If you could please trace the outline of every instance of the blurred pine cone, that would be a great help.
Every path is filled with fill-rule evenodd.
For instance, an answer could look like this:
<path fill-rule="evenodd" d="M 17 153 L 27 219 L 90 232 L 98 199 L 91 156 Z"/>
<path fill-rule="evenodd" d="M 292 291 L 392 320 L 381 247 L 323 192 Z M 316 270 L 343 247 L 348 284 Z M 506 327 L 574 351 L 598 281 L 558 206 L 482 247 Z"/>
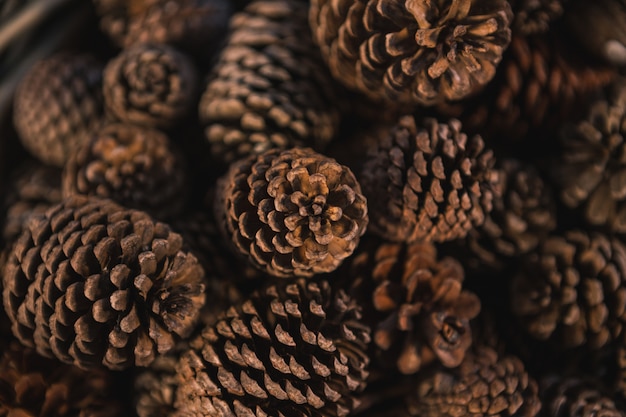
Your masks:
<path fill-rule="evenodd" d="M 256 267 L 278 277 L 304 276 L 334 271 L 344 259 L 352 254 L 366 228 L 368 221 L 366 200 L 352 172 L 332 159 L 316 153 L 310 149 L 295 148 L 287 151 L 271 150 L 257 156 L 253 155 L 232 165 L 228 173 L 219 180 L 215 202 L 216 218 L 223 230 L 225 238 L 233 242 L 238 253 L 246 255 Z"/>
<path fill-rule="evenodd" d="M 461 99 L 489 82 L 493 77 L 503 52 L 509 44 L 511 33 L 509 26 L 513 16 L 507 0 L 446 0 L 424 1 L 374 0 L 361 1 L 341 0 L 312 0 L 309 18 L 314 37 L 335 78 L 351 89 L 358 90 L 374 99 L 385 99 L 386 101 L 430 105 L 441 101 Z"/>
<path fill-rule="evenodd" d="M 580 231 L 570 231 L 561 236 L 551 236 L 534 252 L 526 256 L 521 263 L 521 272 L 515 276 L 511 283 L 511 308 L 522 324 L 533 337 L 540 339 L 550 339 L 561 348 L 569 348 L 584 345 L 592 349 L 599 349 L 622 334 L 626 313 L 626 247 L 617 239 L 598 234 L 590 234 Z"/>
<path fill-rule="evenodd" d="M 187 337 L 198 319 L 200 307 L 204 304 L 204 272 L 193 255 L 180 250 L 183 243 L 180 235 L 171 232 L 168 226 L 154 221 L 146 213 L 125 209 L 110 201 L 74 196 L 51 208 L 43 215 L 33 216 L 15 245 L 3 273 L 3 297 L 4 307 L 13 324 L 12 331 L 24 345 L 36 347 L 40 354 L 85 368 L 103 364 L 112 369 L 148 365 L 158 353 L 164 353 L 173 348 L 176 336 Z"/>
<path fill-rule="evenodd" d="M 137 44 L 126 49 L 108 63 L 104 71 L 104 98 L 107 110 L 120 121 L 153 127 L 166 128 L 172 126 L 189 113 L 196 97 L 197 81 L 196 69 L 190 58 L 173 48 L 165 45 L 151 44 Z"/>
<path fill-rule="evenodd" d="M 88 142 L 71 157 L 63 175 L 63 195 L 68 196 L 76 194 L 110 198 L 126 207 L 144 210 L 160 219 L 164 219 L 179 213 L 185 203 L 187 194 L 185 163 L 182 155 L 173 145 L 165 134 L 153 129 L 123 124 L 110 124 L 94 133 Z"/>
<path fill-rule="evenodd" d="M 58 53 L 34 65 L 24 77 L 17 88 L 14 100 L 14 122 L 23 146 L 35 157 L 46 164 L 63 167 L 69 157 L 81 143 L 87 140 L 87 134 L 98 128 L 103 122 L 104 116 L 102 92 L 102 74 L 103 66 L 91 55 L 63 53 Z"/>
<path fill-rule="evenodd" d="M 214 157 L 220 163 L 230 164 L 235 160 L 253 154 L 258 154 L 272 148 L 284 149 L 296 146 L 311 146 L 320 152 L 335 135 L 338 128 L 339 115 L 331 78 L 307 29 L 307 3 L 296 0 L 258 0 L 250 3 L 246 8 L 231 19 L 229 38 L 214 67 L 199 106 L 199 115 Z"/>
<path fill-rule="evenodd" d="M 596 381 L 573 377 L 564 377 L 560 375 L 551 375 L 541 380 L 540 395 L 543 405 L 540 417 L 624 417 L 626 414 L 617 407 L 610 395 L 604 392 L 600 384 Z"/>
<path fill-rule="evenodd" d="M 364 389 L 369 359 L 365 352 L 370 337 L 368 328 L 360 322 L 360 308 L 342 291 L 332 292 L 327 282 L 316 283 L 300 279 L 292 283 L 271 286 L 253 295 L 249 300 L 238 306 L 230 308 L 216 325 L 204 329 L 200 337 L 192 340 L 190 350 L 182 356 L 178 366 L 179 386 L 176 395 L 177 416 L 202 415 L 229 416 L 237 415 L 256 416 L 279 415 L 299 417 L 316 415 L 333 416 L 345 416 L 358 404 L 352 393 Z"/>
<path fill-rule="evenodd" d="M 410 242 L 420 240 L 441 242 L 464 237 L 471 228 L 481 225 L 492 208 L 492 203 L 500 180 L 494 167 L 495 159 L 491 150 L 487 149 L 481 137 L 477 135 L 470 138 L 461 131 L 461 123 L 456 119 L 444 124 L 430 118 L 419 120 L 412 116 L 405 116 L 381 137 L 370 150 L 360 178 L 364 193 L 368 197 L 372 231 L 389 240 Z"/>
<path fill-rule="evenodd" d="M 562 16 L 564 11 L 564 7 L 570 0 L 508 0 L 511 5 L 514 16 L 512 28 L 514 33 L 525 36 L 544 33 L 550 28 L 551 22 Z"/>
<path fill-rule="evenodd" d="M 372 324 L 374 334 L 373 341 L 378 349 L 379 363 L 384 366 L 389 363 L 405 374 L 412 374 L 435 360 L 447 367 L 459 366 L 472 342 L 469 320 L 477 316 L 480 310 L 480 301 L 475 294 L 462 289 L 464 274 L 462 266 L 452 258 L 437 259 L 436 249 L 429 243 L 398 244 L 381 242 L 378 238 L 367 237 L 361 243 L 357 252 L 338 273 L 351 281 L 353 295 L 365 309 L 365 321 Z"/>

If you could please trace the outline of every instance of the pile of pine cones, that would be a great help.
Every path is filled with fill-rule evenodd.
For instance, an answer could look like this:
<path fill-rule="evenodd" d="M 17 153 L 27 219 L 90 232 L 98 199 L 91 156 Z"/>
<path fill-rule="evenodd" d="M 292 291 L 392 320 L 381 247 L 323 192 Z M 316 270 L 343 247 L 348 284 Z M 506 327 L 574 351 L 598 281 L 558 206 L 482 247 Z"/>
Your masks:
<path fill-rule="evenodd" d="M 32 67 L 15 90 L 11 131 L 1 137 L 3 170 L 9 173 L 0 201 L 0 417 L 202 416 L 587 417 L 626 416 L 626 77 L 626 7 L 622 0 L 110 0 L 92 0 L 88 47 L 60 50 Z"/>

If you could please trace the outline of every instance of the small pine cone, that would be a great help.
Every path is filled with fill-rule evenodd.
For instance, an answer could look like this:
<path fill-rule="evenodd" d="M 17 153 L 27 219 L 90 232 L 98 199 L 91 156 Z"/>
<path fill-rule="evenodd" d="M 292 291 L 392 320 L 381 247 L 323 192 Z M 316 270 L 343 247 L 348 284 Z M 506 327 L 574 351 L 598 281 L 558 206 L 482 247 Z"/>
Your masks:
<path fill-rule="evenodd" d="M 373 339 L 380 357 L 380 364 L 384 366 L 391 361 L 403 374 L 412 374 L 435 360 L 447 367 L 456 367 L 461 363 L 467 350 L 472 345 L 472 336 L 469 321 L 477 316 L 480 310 L 480 301 L 476 295 L 462 288 L 464 274 L 462 266 L 452 258 L 437 259 L 436 250 L 431 243 L 416 243 L 410 244 L 386 243 L 369 236 L 362 242 L 355 256 L 350 258 L 340 274 L 351 279 L 354 296 L 364 307 L 366 321 L 373 324 Z"/>
<path fill-rule="evenodd" d="M 514 32 L 524 36 L 545 33 L 550 28 L 551 22 L 562 16 L 564 9 L 564 5 L 570 0 L 508 0 L 514 14 L 514 18 L 512 27 Z"/>
<path fill-rule="evenodd" d="M 334 91 L 330 76 L 307 29 L 307 3 L 296 0 L 255 0 L 231 19 L 229 38 L 216 63 L 199 105 L 199 114 L 213 156 L 219 161 L 227 164 L 251 154 L 259 154 L 273 148 L 284 149 L 293 147 L 310 146 L 321 152 L 338 131 L 339 118 Z"/>
<path fill-rule="evenodd" d="M 171 127 L 188 113 L 195 101 L 197 78 L 196 69 L 190 58 L 173 48 L 165 45 L 151 44 L 137 44 L 126 49 L 108 63 L 104 71 L 104 84 L 103 89 L 106 108 L 118 120 L 134 124 L 163 128 Z"/>
<path fill-rule="evenodd" d="M 203 415 L 222 416 L 264 416 L 271 415 L 300 417 L 318 415 L 337 417 L 346 415 L 358 404 L 352 393 L 363 390 L 367 376 L 368 357 L 365 352 L 370 336 L 369 329 L 360 322 L 360 308 L 342 290 L 332 293 L 328 282 L 316 283 L 300 279 L 293 283 L 271 286 L 255 294 L 243 304 L 231 308 L 215 326 L 206 327 L 199 337 L 191 341 L 191 349 L 183 355 L 178 365 L 179 386 L 176 395 L 177 416 Z"/>
<path fill-rule="evenodd" d="M 561 131 L 561 139 L 563 150 L 553 170 L 555 181 L 558 185 L 562 201 L 569 207 L 583 207 L 585 219 L 592 225 L 605 227 L 609 232 L 626 233 L 626 161 L 624 157 L 626 150 L 626 143 L 623 138 L 626 133 L 626 78 L 613 85 L 606 99 L 594 102 L 586 119 L 575 125 L 565 125 Z"/>
<path fill-rule="evenodd" d="M 187 193 L 185 165 L 182 154 L 175 148 L 165 134 L 153 129 L 123 124 L 112 124 L 104 127 L 91 136 L 91 140 L 72 156 L 63 174 L 63 195 L 67 197 L 76 194 L 109 198 L 126 207 L 144 210 L 160 219 L 167 218 L 180 212 L 185 203 Z"/>
<path fill-rule="evenodd" d="M 257 156 L 251 156 L 232 165 L 228 173 L 219 180 L 215 209 L 218 222 L 224 229 L 224 236 L 233 242 L 237 251 L 247 256 L 257 268 L 277 277 L 308 276 L 335 270 L 344 259 L 352 254 L 365 230 L 368 222 L 367 203 L 352 172 L 332 159 L 316 153 L 310 149 L 295 149 L 285 151 L 271 150 Z"/>
<path fill-rule="evenodd" d="M 457 120 L 441 123 L 429 118 L 420 121 L 411 116 L 405 116 L 381 137 L 369 151 L 368 159 L 364 165 L 361 180 L 364 192 L 370 202 L 369 208 L 372 215 L 371 230 L 388 240 L 411 242 L 421 240 L 442 242 L 464 237 L 471 228 L 481 225 L 492 208 L 492 202 L 499 182 L 498 171 L 494 169 L 495 159 L 491 150 L 487 149 L 481 137 L 477 135 L 470 138 L 461 131 L 461 123 Z"/>
<path fill-rule="evenodd" d="M 58 417 L 67 416 L 96 417 L 117 417 L 125 414 L 119 401 L 113 397 L 114 388 L 112 375 L 104 369 L 86 371 L 38 356 L 34 351 L 13 341 L 0 357 L 0 416 L 15 417 Z"/>
<path fill-rule="evenodd" d="M 513 16 L 507 0 L 447 0 L 425 1 L 373 0 L 362 1 L 342 0 L 312 0 L 309 17 L 314 37 L 335 78 L 351 89 L 358 90 L 372 98 L 395 102 L 429 105 L 442 101 L 461 99 L 489 82 L 495 74 L 497 66 L 510 41 L 511 33 L 509 26 Z"/>
<path fill-rule="evenodd" d="M 32 155 L 46 164 L 62 167 L 75 149 L 87 139 L 87 134 L 98 128 L 103 123 L 104 117 L 102 90 L 102 78 L 103 66 L 90 55 L 75 55 L 67 53 L 59 53 L 35 64 L 22 80 L 16 92 L 14 100 L 14 123 L 22 144 Z"/>
<path fill-rule="evenodd" d="M 543 404 L 541 417 L 622 417 L 626 416 L 624 412 L 619 410 L 610 395 L 611 394 L 604 393 L 600 383 L 596 381 L 583 379 L 575 377 L 564 377 L 560 375 L 550 375 L 542 380 L 540 391 L 540 396 Z"/>
<path fill-rule="evenodd" d="M 598 349 L 623 334 L 623 324 L 626 319 L 626 247 L 617 239 L 598 234 L 589 234 L 579 231 L 571 231 L 561 236 L 550 237 L 533 253 L 523 259 L 522 270 L 511 282 L 512 310 L 531 336 L 542 340 L 551 339 L 558 347 L 570 348 L 585 345 L 592 349 Z"/>
<path fill-rule="evenodd" d="M 188 337 L 198 319 L 205 299 L 204 272 L 194 256 L 180 250 L 183 243 L 180 235 L 171 232 L 167 225 L 153 221 L 146 213 L 125 209 L 110 201 L 75 196 L 52 208 L 43 215 L 31 217 L 27 227 L 16 243 L 3 272 L 3 299 L 5 309 L 13 325 L 12 331 L 24 345 L 36 347 L 40 354 L 85 368 L 103 364 L 112 369 L 148 365 L 158 353 L 164 353 L 173 348 L 177 336 Z"/>
<path fill-rule="evenodd" d="M 522 362 L 514 356 L 499 357 L 495 351 L 486 347 L 475 347 L 473 354 L 468 354 L 462 364 L 457 369 L 443 369 L 419 376 L 416 393 L 407 398 L 408 415 L 423 417 L 533 417 L 537 415 L 541 407 L 536 383 L 527 373 Z"/>

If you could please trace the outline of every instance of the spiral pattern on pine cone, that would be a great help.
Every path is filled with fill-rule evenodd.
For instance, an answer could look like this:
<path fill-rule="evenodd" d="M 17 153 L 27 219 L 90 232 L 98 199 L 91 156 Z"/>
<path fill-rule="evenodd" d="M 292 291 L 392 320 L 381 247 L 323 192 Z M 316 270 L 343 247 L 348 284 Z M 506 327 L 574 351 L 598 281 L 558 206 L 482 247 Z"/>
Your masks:
<path fill-rule="evenodd" d="M 617 407 L 610 393 L 605 391 L 599 382 L 594 380 L 556 375 L 549 375 L 541 381 L 540 395 L 543 405 L 542 416 L 549 417 L 624 417 L 626 414 Z"/>
<path fill-rule="evenodd" d="M 358 90 L 374 99 L 429 105 L 442 101 L 461 99 L 492 80 L 503 52 L 510 42 L 512 13 L 507 0 L 438 0 L 434 1 L 366 0 L 361 1 L 341 0 L 312 0 L 309 18 L 314 37 L 335 78 L 351 88 Z"/>
<path fill-rule="evenodd" d="M 126 209 L 108 200 L 74 196 L 53 207 L 43 215 L 33 216 L 15 245 L 3 272 L 3 304 L 12 324 L 12 332 L 26 346 L 35 347 L 40 354 L 85 368 L 104 365 L 112 369 L 121 369 L 132 365 L 146 366 L 160 353 L 164 353 L 173 348 L 177 337 L 187 337 L 196 323 L 205 300 L 204 272 L 194 256 L 180 250 L 183 243 L 180 235 L 171 232 L 167 225 L 153 221 L 146 213 Z"/>

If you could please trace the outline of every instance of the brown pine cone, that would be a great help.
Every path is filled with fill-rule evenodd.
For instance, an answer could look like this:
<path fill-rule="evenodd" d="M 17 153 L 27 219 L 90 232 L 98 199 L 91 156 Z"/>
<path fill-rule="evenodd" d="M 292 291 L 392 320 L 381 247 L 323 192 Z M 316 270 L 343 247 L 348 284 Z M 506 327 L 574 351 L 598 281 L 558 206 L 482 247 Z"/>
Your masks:
<path fill-rule="evenodd" d="M 182 154 L 176 149 L 165 134 L 153 129 L 123 124 L 110 124 L 94 133 L 86 144 L 72 156 L 63 174 L 63 195 L 67 197 L 76 194 L 109 198 L 126 207 L 144 210 L 160 219 L 167 218 L 180 212 L 185 203 L 187 194 L 185 164 Z"/>
<path fill-rule="evenodd" d="M 198 319 L 205 299 L 204 272 L 193 255 L 180 250 L 183 243 L 180 235 L 171 232 L 167 225 L 154 221 L 144 212 L 125 209 L 111 201 L 75 196 L 65 200 L 42 215 L 31 217 L 27 227 L 15 245 L 3 273 L 3 300 L 5 309 L 13 324 L 12 331 L 24 345 L 35 347 L 40 354 L 85 368 L 103 364 L 112 369 L 148 365 L 158 353 L 164 353 L 173 348 L 177 337 L 188 337 Z"/>
<path fill-rule="evenodd" d="M 540 395 L 543 405 L 540 417 L 624 417 L 626 414 L 618 408 L 609 394 L 603 392 L 601 385 L 596 381 L 583 379 L 575 377 L 564 377 L 560 375 L 550 375 L 542 380 L 540 391 Z"/>
<path fill-rule="evenodd" d="M 581 231 L 570 231 L 561 236 L 551 236 L 534 252 L 526 256 L 521 263 L 521 271 L 511 282 L 511 308 L 529 334 L 538 339 L 550 339 L 558 346 L 568 348 L 584 345 L 592 349 L 598 349 L 606 345 L 609 341 L 617 339 L 623 332 L 623 324 L 626 319 L 626 247 L 617 239 L 598 234 L 588 234 Z"/>
<path fill-rule="evenodd" d="M 495 159 L 491 150 L 487 149 L 481 137 L 477 135 L 470 138 L 461 131 L 461 123 L 456 119 L 444 124 L 429 118 L 419 120 L 412 116 L 405 116 L 381 137 L 369 151 L 368 159 L 365 163 L 360 180 L 365 194 L 370 202 L 371 230 L 388 240 L 411 242 L 421 240 L 442 242 L 464 237 L 471 228 L 481 225 L 492 208 L 492 204 L 499 182 L 498 171 L 494 169 Z"/>
<path fill-rule="evenodd" d="M 609 232 L 626 233 L 626 145 L 624 138 L 626 131 L 626 79 L 620 79 L 610 90 L 607 97 L 594 102 L 586 119 L 575 125 L 565 125 L 561 131 L 561 140 L 563 151 L 553 165 L 553 172 L 555 180 L 558 185 L 562 201 L 569 207 L 583 207 L 585 219 L 592 225 L 605 227 Z"/>
<path fill-rule="evenodd" d="M 102 76 L 103 66 L 90 55 L 77 55 L 66 53 L 59 53 L 35 64 L 24 77 L 17 89 L 14 100 L 14 123 L 22 144 L 31 154 L 44 163 L 62 167 L 78 146 L 87 140 L 87 134 L 98 128 L 103 122 L 104 116 L 102 92 Z"/>
<path fill-rule="evenodd" d="M 382 99 L 391 102 L 431 105 L 441 101 L 461 99 L 489 82 L 493 77 L 503 52 L 509 44 L 511 33 L 509 26 L 513 16 L 507 0 L 445 0 L 425 1 L 375 0 L 360 1 L 344 0 L 312 0 L 309 18 L 314 37 L 335 78 L 351 89 L 358 90 L 374 99 Z"/>
<path fill-rule="evenodd" d="M 125 414 L 121 404 L 113 395 L 114 388 L 112 375 L 105 370 L 92 370 L 86 371 L 38 356 L 33 349 L 25 348 L 14 340 L 0 357 L 0 416 L 15 417 L 117 417 Z"/>
<path fill-rule="evenodd" d="M 227 164 L 251 154 L 258 154 L 273 148 L 284 149 L 296 146 L 310 146 L 321 152 L 335 135 L 338 129 L 339 115 L 331 78 L 307 29 L 307 3 L 296 0 L 255 0 L 231 19 L 229 38 L 216 63 L 199 105 L 199 113 L 212 154 L 217 161 Z"/>
<path fill-rule="evenodd" d="M 216 218 L 223 230 L 225 238 L 232 241 L 238 253 L 245 254 L 256 267 L 278 277 L 306 276 L 335 270 L 344 259 L 352 254 L 368 224 L 367 203 L 352 172 L 332 159 L 316 153 L 310 149 L 295 148 L 287 151 L 271 150 L 257 156 L 253 155 L 232 165 L 228 173 L 219 180 L 215 202 Z"/>
<path fill-rule="evenodd" d="M 459 366 L 472 342 L 472 337 L 469 321 L 477 316 L 480 310 L 480 301 L 476 295 L 462 288 L 464 274 L 462 266 L 452 258 L 437 259 L 436 249 L 429 243 L 398 244 L 381 242 L 378 238 L 366 237 L 356 253 L 339 273 L 351 280 L 353 295 L 365 309 L 365 321 L 372 324 L 374 335 L 373 340 L 377 348 L 380 364 L 386 366 L 388 362 L 405 374 L 412 374 L 434 361 L 440 362 L 447 367 Z"/>
<path fill-rule="evenodd" d="M 565 3 L 566 5 L 570 0 L 508 0 L 511 5 L 514 16 L 512 28 L 514 32 L 524 36 L 543 33 L 547 32 L 552 22 L 563 15 Z"/>
<path fill-rule="evenodd" d="M 176 395 L 176 416 L 204 415 L 221 416 L 262 416 L 273 415 L 299 417 L 319 415 L 336 417 L 345 416 L 358 404 L 352 393 L 364 389 L 369 359 L 365 352 L 370 336 L 369 328 L 360 322 L 360 308 L 342 291 L 332 292 L 327 282 L 316 283 L 300 279 L 294 282 L 271 286 L 255 294 L 241 305 L 230 308 L 218 323 L 203 330 L 201 336 L 192 340 L 190 350 L 183 355 L 178 365 L 179 386 Z"/>
<path fill-rule="evenodd" d="M 171 127 L 182 118 L 188 114 L 196 99 L 197 78 L 196 69 L 190 58 L 173 48 L 165 45 L 151 44 L 137 44 L 126 49 L 108 63 L 104 71 L 104 84 L 103 89 L 106 108 L 118 120 L 134 124 L 163 128 Z"/>

